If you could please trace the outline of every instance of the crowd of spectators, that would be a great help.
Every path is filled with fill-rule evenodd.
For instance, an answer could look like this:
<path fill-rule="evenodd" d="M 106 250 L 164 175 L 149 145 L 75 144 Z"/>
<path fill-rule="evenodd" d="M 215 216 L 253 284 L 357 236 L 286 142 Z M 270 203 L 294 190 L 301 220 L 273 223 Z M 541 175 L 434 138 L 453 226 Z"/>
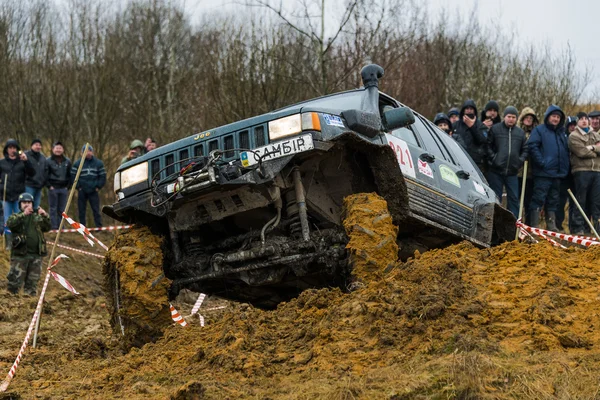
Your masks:
<path fill-rule="evenodd" d="M 505 107 L 501 118 L 499 102 L 492 100 L 487 103 L 479 116 L 474 100 L 467 100 L 460 109 L 452 107 L 447 114 L 441 113 L 436 115 L 434 122 L 437 126 L 455 139 L 467 152 L 482 171 L 492 189 L 501 200 L 505 191 L 507 207 L 515 216 L 519 215 L 521 191 L 525 180 L 523 215 L 527 225 L 538 227 L 543 214 L 548 230 L 564 231 L 565 210 L 568 202 L 569 232 L 578 235 L 589 234 L 591 230 L 583 215 L 569 199 L 568 188 L 574 193 L 577 201 L 596 229 L 600 231 L 600 111 L 581 112 L 569 117 L 556 105 L 550 105 L 541 119 L 530 106 L 519 111 L 513 106 Z M 526 176 L 523 169 L 526 161 L 528 166 Z"/>

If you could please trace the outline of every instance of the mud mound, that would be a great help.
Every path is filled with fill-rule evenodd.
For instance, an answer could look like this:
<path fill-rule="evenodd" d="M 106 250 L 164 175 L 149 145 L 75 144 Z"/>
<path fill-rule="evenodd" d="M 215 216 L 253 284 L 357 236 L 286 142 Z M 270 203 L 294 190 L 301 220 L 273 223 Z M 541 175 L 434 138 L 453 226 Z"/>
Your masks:
<path fill-rule="evenodd" d="M 146 227 L 135 227 L 117 235 L 107 254 L 103 264 L 103 272 L 105 276 L 105 281 L 104 285 L 106 293 L 110 294 L 107 301 L 111 317 L 111 323 L 115 332 L 124 336 L 123 341 L 126 348 L 133 346 L 140 346 L 148 342 L 153 341 L 162 334 L 163 329 L 171 323 L 168 298 L 168 290 L 170 286 L 170 281 L 164 277 L 163 268 L 162 238 L 151 233 L 150 229 Z"/>
<path fill-rule="evenodd" d="M 349 242 L 346 247 L 350 252 L 352 267 L 352 274 L 358 281 L 363 282 L 367 280 L 379 279 L 383 271 L 395 262 L 398 252 L 398 247 L 396 243 L 398 228 L 393 225 L 392 218 L 388 211 L 387 204 L 383 198 L 374 193 L 362 193 L 348 196 L 344 200 L 344 216 L 343 225 L 349 238 Z"/>

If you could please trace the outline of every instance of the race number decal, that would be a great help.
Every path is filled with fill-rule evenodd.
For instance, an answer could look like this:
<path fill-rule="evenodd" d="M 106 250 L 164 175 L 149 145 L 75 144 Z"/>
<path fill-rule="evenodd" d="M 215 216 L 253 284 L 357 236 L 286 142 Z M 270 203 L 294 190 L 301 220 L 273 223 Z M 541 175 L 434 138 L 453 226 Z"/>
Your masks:
<path fill-rule="evenodd" d="M 396 157 L 402 172 L 405 176 L 409 176 L 416 179 L 415 167 L 411 156 L 409 148 L 406 142 L 389 134 L 385 134 L 388 143 L 396 155 Z"/>

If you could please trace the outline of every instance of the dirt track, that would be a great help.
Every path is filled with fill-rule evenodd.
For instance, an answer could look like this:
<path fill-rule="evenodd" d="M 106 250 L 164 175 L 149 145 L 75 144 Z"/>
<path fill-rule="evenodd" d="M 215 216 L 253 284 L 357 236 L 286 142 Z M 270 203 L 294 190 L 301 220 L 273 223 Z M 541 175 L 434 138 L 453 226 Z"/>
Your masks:
<path fill-rule="evenodd" d="M 123 355 L 111 335 L 102 287 L 100 260 L 75 255 L 57 268 L 84 296 L 76 298 L 54 282 L 50 282 L 38 349 L 27 353 L 5 398 L 37 398 L 60 399 L 82 398 L 177 399 L 267 399 L 397 399 L 464 398 L 590 399 L 599 397 L 600 355 L 600 285 L 600 248 L 559 250 L 543 243 L 535 245 L 509 243 L 490 250 L 478 250 L 466 242 L 446 249 L 419 254 L 404 264 L 387 262 L 377 280 L 363 280 L 364 286 L 349 294 L 334 290 L 310 290 L 274 311 L 262 311 L 243 304 L 231 304 L 224 311 L 206 312 L 207 327 L 200 328 L 196 319 L 190 319 L 191 327 L 170 326 L 162 340 Z M 0 369 L 4 375 L 13 363 L 35 307 L 36 299 L 7 295 L 3 278 L 0 296 Z M 176 304 L 184 316 L 190 312 L 191 304 L 182 302 Z M 67 236 L 70 243 L 84 248 L 79 237 Z M 8 268 L 5 255 L 0 264 L 0 272 L 5 276 Z M 100 238 L 109 242 L 109 233 Z"/>

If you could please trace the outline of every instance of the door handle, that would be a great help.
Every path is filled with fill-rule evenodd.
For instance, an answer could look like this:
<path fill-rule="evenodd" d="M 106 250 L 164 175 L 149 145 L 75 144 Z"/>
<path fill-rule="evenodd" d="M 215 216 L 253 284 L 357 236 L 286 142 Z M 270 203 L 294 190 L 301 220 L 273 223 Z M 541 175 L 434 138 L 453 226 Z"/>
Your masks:
<path fill-rule="evenodd" d="M 428 163 L 433 163 L 435 160 L 435 156 L 432 154 L 428 153 L 424 153 L 419 156 L 419 158 L 423 161 L 424 161 Z"/>
<path fill-rule="evenodd" d="M 469 173 L 463 170 L 459 170 L 461 171 L 457 171 L 457 173 L 456 173 L 459 178 L 464 179 L 464 180 L 469 179 L 470 175 Z"/>

